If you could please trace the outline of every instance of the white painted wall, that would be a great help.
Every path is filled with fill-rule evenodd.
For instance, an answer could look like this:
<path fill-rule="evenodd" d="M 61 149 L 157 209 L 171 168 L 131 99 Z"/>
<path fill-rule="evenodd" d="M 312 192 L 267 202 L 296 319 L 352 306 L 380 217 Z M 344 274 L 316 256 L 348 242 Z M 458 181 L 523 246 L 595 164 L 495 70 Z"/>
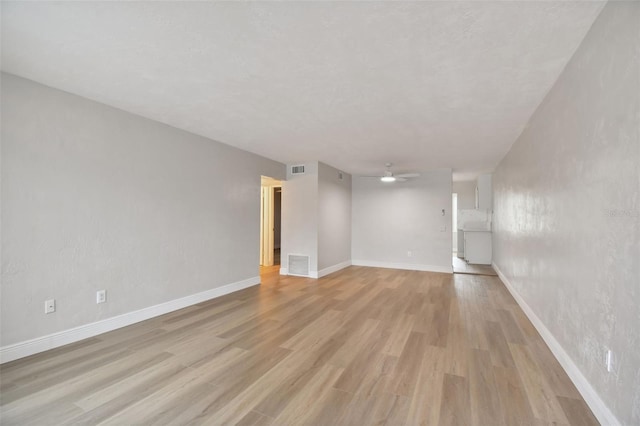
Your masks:
<path fill-rule="evenodd" d="M 258 276 L 259 235 L 260 174 L 284 179 L 284 165 L 144 118 L 10 75 L 2 74 L 2 290 L 1 345 L 5 346 L 109 318 Z M 57 299 L 57 312 L 45 316 L 42 303 L 49 298 Z M 107 289 L 108 303 L 95 305 L 95 294 L 98 289 Z"/>
<path fill-rule="evenodd" d="M 475 209 L 475 195 L 476 181 L 463 181 L 461 182 L 453 182 L 452 188 L 452 192 L 457 193 L 458 195 L 458 210 L 467 209 Z"/>
<path fill-rule="evenodd" d="M 329 272 L 349 264 L 351 260 L 351 214 L 352 192 L 351 188 L 352 176 L 320 162 L 318 168 L 318 269 L 321 276 L 325 272 Z"/>
<path fill-rule="evenodd" d="M 291 175 L 291 165 L 287 165 L 287 180 L 282 183 L 282 225 L 281 248 L 281 273 L 288 274 L 288 254 L 305 255 L 310 256 L 310 273 L 317 274 L 318 268 L 318 162 L 311 161 L 297 164 L 305 164 L 305 174 L 299 175 Z"/>
<path fill-rule="evenodd" d="M 622 424 L 640 425 L 640 25 L 640 2 L 608 2 L 604 9 L 560 77 L 494 174 L 494 260 L 506 280 L 539 320 L 552 347 L 563 362 L 603 424 L 612 424 L 616 421 L 607 412 L 612 412 Z M 604 363 L 606 347 L 614 351 L 614 371 L 608 374 Z"/>
<path fill-rule="evenodd" d="M 422 173 L 422 177 L 402 182 L 386 184 L 372 178 L 354 177 L 352 187 L 353 194 L 352 215 L 352 260 L 354 264 L 428 270 L 445 271 L 450 272 L 452 267 L 451 201 L 452 185 L 452 173 L 449 168 Z M 407 251 L 412 251 L 412 256 L 408 258 Z M 445 217 L 441 214 L 445 208 Z"/>

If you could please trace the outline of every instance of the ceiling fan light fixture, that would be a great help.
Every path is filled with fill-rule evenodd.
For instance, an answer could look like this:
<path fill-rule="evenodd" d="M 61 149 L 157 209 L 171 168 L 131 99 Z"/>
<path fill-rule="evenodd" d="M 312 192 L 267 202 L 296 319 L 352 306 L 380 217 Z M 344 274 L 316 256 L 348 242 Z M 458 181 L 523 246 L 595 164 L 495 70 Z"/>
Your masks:
<path fill-rule="evenodd" d="M 393 176 L 384 176 L 379 179 L 383 182 L 392 182 L 396 181 L 396 178 Z"/>

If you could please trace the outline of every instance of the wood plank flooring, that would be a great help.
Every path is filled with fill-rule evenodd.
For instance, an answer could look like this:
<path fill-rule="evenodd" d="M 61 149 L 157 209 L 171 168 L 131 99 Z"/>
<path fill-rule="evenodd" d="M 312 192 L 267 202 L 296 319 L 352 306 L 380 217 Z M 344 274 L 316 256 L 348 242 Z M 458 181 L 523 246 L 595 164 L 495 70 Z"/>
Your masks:
<path fill-rule="evenodd" d="M 496 276 L 498 275 L 494 270 L 491 265 L 468 264 L 465 260 L 453 255 L 452 260 L 453 272 L 459 274 L 485 275 Z"/>
<path fill-rule="evenodd" d="M 102 424 L 339 425 L 594 425 L 598 423 L 555 359 L 497 276 L 456 275 L 359 267 L 351 267 L 319 280 L 278 276 L 278 267 L 263 268 L 263 284 L 71 345 L 0 366 L 0 422 L 4 425 Z"/>

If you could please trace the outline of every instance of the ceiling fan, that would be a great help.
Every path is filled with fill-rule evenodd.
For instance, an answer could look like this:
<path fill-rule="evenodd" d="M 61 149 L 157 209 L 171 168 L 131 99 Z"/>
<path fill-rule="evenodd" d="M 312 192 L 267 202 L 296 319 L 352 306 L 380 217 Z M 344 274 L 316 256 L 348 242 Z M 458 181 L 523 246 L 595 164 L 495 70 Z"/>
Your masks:
<path fill-rule="evenodd" d="M 383 175 L 379 176 L 365 176 L 368 177 L 372 177 L 379 178 L 383 182 L 389 183 L 390 182 L 403 182 L 410 178 L 420 177 L 420 173 L 411 173 L 395 174 L 391 172 L 392 163 L 386 163 L 385 166 L 386 169 Z"/>

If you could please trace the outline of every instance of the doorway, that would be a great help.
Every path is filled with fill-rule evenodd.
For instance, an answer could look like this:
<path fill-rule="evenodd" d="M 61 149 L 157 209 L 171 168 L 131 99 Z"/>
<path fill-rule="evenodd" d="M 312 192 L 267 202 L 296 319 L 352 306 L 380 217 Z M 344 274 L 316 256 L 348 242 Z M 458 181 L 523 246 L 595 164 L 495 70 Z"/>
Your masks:
<path fill-rule="evenodd" d="M 259 263 L 261 267 L 267 268 L 279 269 L 280 261 L 281 229 L 281 211 L 282 189 L 282 182 L 273 178 L 262 176 L 261 181 L 260 226 L 260 259 Z"/>
<path fill-rule="evenodd" d="M 452 266 L 454 274 L 462 274 L 481 275 L 498 276 L 490 265 L 481 265 L 469 264 L 465 259 L 464 253 L 465 247 L 465 239 L 464 232 L 458 229 L 458 193 L 452 193 L 452 245 L 453 249 L 452 258 Z"/>
<path fill-rule="evenodd" d="M 281 265 L 281 211 L 282 191 L 282 187 L 280 186 L 278 187 L 274 187 L 274 201 L 273 205 L 274 211 L 274 245 L 273 249 L 274 257 L 274 265 Z"/>

